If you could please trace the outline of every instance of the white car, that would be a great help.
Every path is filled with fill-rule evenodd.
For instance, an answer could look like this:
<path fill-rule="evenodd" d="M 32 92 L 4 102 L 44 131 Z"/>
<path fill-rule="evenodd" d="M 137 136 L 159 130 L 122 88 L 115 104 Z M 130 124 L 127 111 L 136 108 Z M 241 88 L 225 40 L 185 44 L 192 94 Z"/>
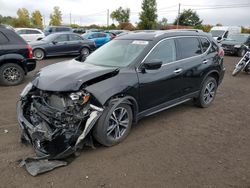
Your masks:
<path fill-rule="evenodd" d="M 39 40 L 45 37 L 44 33 L 41 30 L 32 28 L 16 28 L 15 30 L 17 34 L 19 34 L 25 41 L 30 42 Z"/>

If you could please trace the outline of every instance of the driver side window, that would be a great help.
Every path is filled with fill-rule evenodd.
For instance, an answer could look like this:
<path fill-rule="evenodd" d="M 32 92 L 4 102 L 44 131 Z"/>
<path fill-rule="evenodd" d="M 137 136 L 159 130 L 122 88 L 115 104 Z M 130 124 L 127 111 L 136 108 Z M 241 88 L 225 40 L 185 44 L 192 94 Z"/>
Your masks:
<path fill-rule="evenodd" d="M 163 64 L 166 64 L 171 62 L 176 61 L 176 48 L 174 39 L 167 39 L 167 40 L 160 42 L 150 53 L 147 58 L 147 61 L 156 60 L 161 60 Z"/>

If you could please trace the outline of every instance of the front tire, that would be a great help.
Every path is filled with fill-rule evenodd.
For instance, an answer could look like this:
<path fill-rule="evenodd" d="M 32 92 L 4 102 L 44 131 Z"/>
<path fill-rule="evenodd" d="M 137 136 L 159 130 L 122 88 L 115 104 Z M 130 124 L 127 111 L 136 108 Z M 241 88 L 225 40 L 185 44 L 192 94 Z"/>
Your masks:
<path fill-rule="evenodd" d="M 114 109 L 111 107 L 114 105 L 111 105 L 105 109 L 105 110 L 95 126 L 93 131 L 93 135 L 96 140 L 101 144 L 105 146 L 112 146 L 117 144 L 121 142 L 126 138 L 130 131 L 133 119 L 132 110 L 130 106 L 126 104 L 120 104 Z"/>
<path fill-rule="evenodd" d="M 195 104 L 200 107 L 202 108 L 206 108 L 210 106 L 214 100 L 216 95 L 217 87 L 217 81 L 212 77 L 208 77 L 204 82 L 198 98 L 195 99 Z"/>
<path fill-rule="evenodd" d="M 3 65 L 0 67 L 0 84 L 3 85 L 8 86 L 12 86 L 20 84 L 23 81 L 25 73 L 23 69 L 19 65 L 12 63 L 8 63 Z"/>
<path fill-rule="evenodd" d="M 81 52 L 80 52 L 82 56 L 86 57 L 89 56 L 90 52 L 90 51 L 87 47 L 83 47 L 81 50 Z"/>
<path fill-rule="evenodd" d="M 41 49 L 35 49 L 33 52 L 33 56 L 38 60 L 43 60 L 45 57 L 45 52 Z"/>

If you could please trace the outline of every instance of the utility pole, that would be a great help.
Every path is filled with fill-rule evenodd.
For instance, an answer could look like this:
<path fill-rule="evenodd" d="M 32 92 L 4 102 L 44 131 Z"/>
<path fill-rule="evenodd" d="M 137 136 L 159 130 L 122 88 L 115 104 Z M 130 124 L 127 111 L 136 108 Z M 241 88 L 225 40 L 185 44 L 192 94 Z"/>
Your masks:
<path fill-rule="evenodd" d="M 107 9 L 107 28 L 109 25 L 109 9 Z"/>
<path fill-rule="evenodd" d="M 70 26 L 71 24 L 71 12 L 70 14 Z"/>
<path fill-rule="evenodd" d="M 177 30 L 179 28 L 179 24 L 180 10 L 181 4 L 179 3 L 178 11 L 177 24 Z"/>

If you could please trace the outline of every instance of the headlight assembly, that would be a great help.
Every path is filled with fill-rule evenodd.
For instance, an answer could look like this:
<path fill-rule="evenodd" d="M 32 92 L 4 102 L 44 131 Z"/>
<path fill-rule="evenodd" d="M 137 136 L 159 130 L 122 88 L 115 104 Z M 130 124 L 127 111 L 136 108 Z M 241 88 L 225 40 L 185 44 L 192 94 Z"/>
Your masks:
<path fill-rule="evenodd" d="M 242 46 L 240 45 L 234 45 L 234 48 L 240 48 Z"/>
<path fill-rule="evenodd" d="M 28 83 L 21 93 L 20 95 L 21 97 L 25 97 L 32 88 L 33 86 L 31 82 L 29 83 Z"/>

